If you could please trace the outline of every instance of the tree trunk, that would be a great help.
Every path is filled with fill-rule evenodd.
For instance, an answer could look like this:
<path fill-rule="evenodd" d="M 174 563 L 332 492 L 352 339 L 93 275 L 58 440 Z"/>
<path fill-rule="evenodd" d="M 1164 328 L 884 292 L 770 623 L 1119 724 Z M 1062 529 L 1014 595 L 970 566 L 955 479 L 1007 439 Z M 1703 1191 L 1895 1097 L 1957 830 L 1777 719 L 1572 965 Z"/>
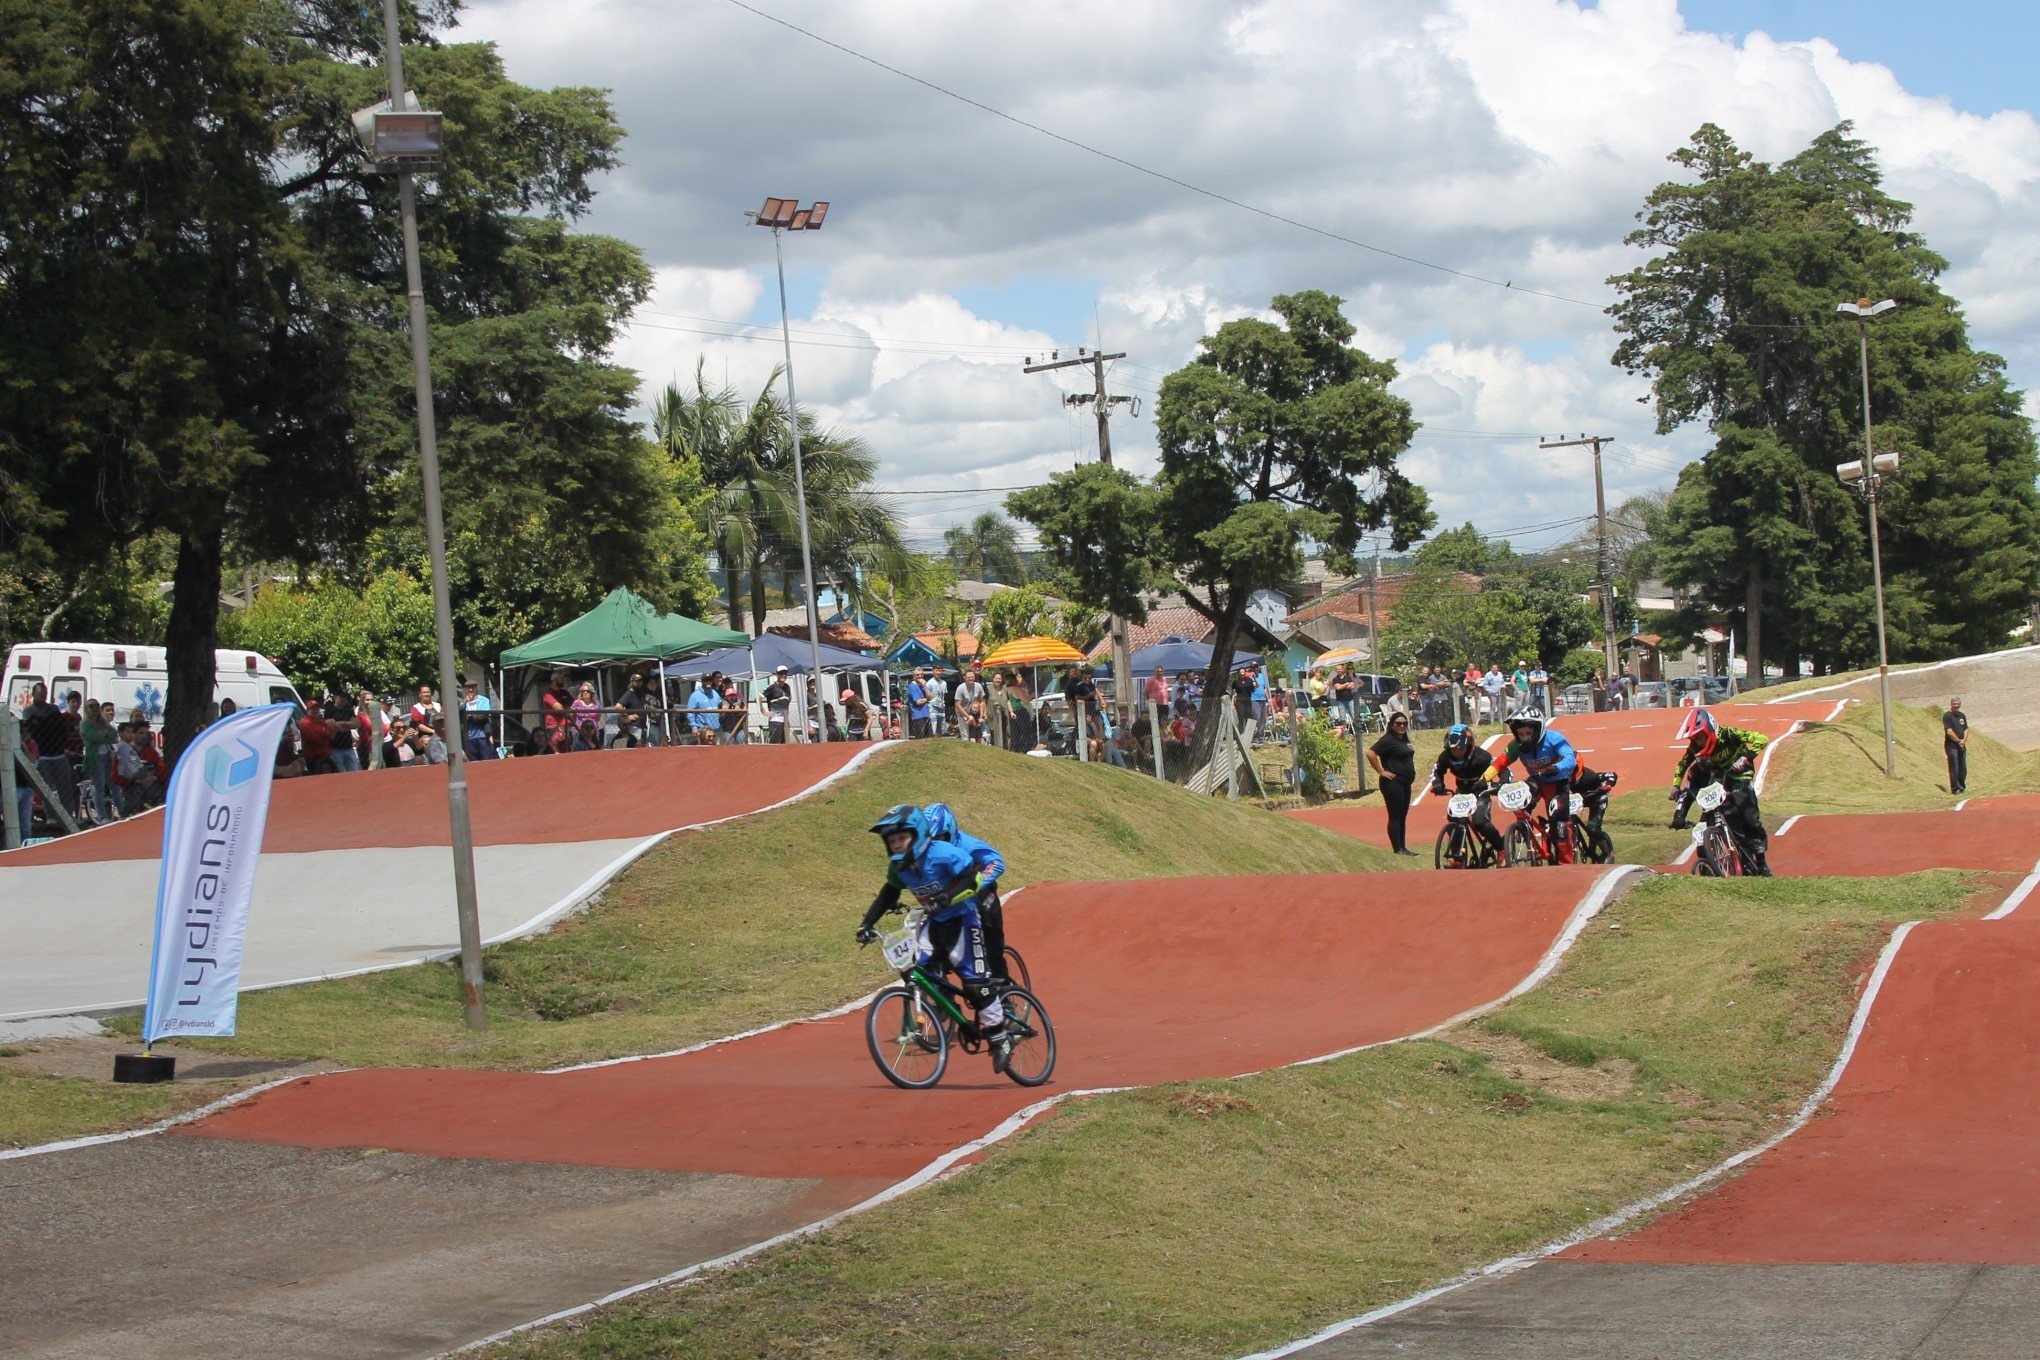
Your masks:
<path fill-rule="evenodd" d="M 1762 685 L 1763 644 L 1763 603 L 1761 566 L 1753 561 L 1748 568 L 1746 588 L 1744 653 L 1748 680 L 1753 687 Z"/>
<path fill-rule="evenodd" d="M 164 719 L 164 752 L 166 761 L 174 766 L 182 751 L 210 721 L 217 667 L 216 654 L 223 557 L 223 530 L 216 527 L 186 530 L 180 537 L 173 578 L 171 604 L 166 637 L 168 697 Z"/>
<path fill-rule="evenodd" d="M 763 560 L 759 558 L 752 561 L 749 580 L 752 616 L 752 634 L 762 636 L 767 609 L 766 586 Z"/>
<path fill-rule="evenodd" d="M 1219 708 L 1232 702 L 1229 689 L 1230 663 L 1243 622 L 1247 601 L 1244 593 L 1236 593 L 1217 616 L 1211 641 L 1213 652 L 1204 679 L 1204 693 L 1193 738 L 1191 765 L 1193 769 L 1201 768 L 1211 757 L 1222 729 Z"/>
<path fill-rule="evenodd" d="M 723 558 L 725 580 L 725 600 L 729 627 L 734 630 L 743 630 L 744 624 L 739 571 L 726 553 Z"/>

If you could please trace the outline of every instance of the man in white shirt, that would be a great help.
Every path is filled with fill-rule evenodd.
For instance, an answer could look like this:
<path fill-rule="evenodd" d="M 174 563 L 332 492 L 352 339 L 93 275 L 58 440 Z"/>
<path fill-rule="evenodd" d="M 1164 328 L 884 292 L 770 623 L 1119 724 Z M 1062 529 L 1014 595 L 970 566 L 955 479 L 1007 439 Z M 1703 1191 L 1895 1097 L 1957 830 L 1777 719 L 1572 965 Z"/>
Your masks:
<path fill-rule="evenodd" d="M 958 685 L 955 692 L 957 713 L 956 720 L 958 735 L 972 741 L 981 742 L 985 741 L 987 691 L 975 667 Z"/>
<path fill-rule="evenodd" d="M 931 733 L 938 736 L 945 734 L 947 717 L 948 684 L 941 671 L 937 670 L 926 683 L 931 713 Z"/>

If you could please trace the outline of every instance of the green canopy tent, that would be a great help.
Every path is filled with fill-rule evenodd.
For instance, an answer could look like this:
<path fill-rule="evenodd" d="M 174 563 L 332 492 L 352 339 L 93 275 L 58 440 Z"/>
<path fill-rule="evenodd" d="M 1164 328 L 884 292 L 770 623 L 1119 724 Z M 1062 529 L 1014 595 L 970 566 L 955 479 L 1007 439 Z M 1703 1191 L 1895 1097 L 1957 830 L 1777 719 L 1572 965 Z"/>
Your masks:
<path fill-rule="evenodd" d="M 578 666 L 648 660 L 661 662 L 661 703 L 663 707 L 663 669 L 666 661 L 724 647 L 747 645 L 751 638 L 744 632 L 717 627 L 675 614 L 664 614 L 626 588 L 618 587 L 585 614 L 529 642 L 500 654 L 499 672 L 522 667 L 558 665 Z"/>

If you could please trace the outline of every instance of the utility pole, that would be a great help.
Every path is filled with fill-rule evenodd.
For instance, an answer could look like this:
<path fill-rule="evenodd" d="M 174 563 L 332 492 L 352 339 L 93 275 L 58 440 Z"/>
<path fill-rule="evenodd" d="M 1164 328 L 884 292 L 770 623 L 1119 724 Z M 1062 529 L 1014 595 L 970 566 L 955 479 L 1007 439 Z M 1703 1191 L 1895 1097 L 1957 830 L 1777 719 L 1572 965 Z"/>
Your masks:
<path fill-rule="evenodd" d="M 1590 446 L 1592 450 L 1596 501 L 1597 532 L 1596 547 L 1596 575 L 1603 614 L 1605 674 L 1612 683 L 1617 673 L 1614 609 L 1609 570 L 1607 539 L 1607 517 L 1601 451 L 1604 444 L 1614 442 L 1612 437 L 1583 435 L 1575 439 L 1540 442 L 1540 449 L 1558 449 L 1571 447 Z"/>
<path fill-rule="evenodd" d="M 1110 407 L 1127 403 L 1131 414 L 1138 414 L 1138 401 L 1129 395 L 1108 395 L 1105 386 L 1105 363 L 1126 358 L 1125 352 L 1108 354 L 1079 347 L 1077 358 L 1061 359 L 1058 352 L 1052 354 L 1050 361 L 1038 364 L 1029 361 L 1022 371 L 1029 374 L 1087 365 L 1093 370 L 1094 392 L 1066 394 L 1063 403 L 1068 406 L 1093 405 L 1097 425 L 1100 462 L 1108 467 L 1113 464 L 1109 425 Z M 1130 637 L 1126 619 L 1115 611 L 1109 620 L 1115 705 L 1126 704 L 1131 709 L 1133 690 L 1130 662 Z"/>

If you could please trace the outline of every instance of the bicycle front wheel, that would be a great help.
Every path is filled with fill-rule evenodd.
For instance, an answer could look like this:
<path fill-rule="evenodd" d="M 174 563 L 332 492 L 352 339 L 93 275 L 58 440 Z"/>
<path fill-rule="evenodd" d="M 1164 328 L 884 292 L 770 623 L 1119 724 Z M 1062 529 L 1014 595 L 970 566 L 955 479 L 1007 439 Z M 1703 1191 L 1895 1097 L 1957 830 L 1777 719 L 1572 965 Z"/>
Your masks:
<path fill-rule="evenodd" d="M 1435 867 L 1442 869 L 1464 869 L 1472 866 L 1471 837 L 1465 825 L 1459 822 L 1449 822 L 1439 832 L 1434 853 Z"/>
<path fill-rule="evenodd" d="M 1052 1024 L 1037 998 L 1023 988 L 1006 991 L 1002 998 L 1007 1034 L 1012 1044 L 1006 1075 L 1022 1087 L 1039 1087 L 1051 1077 L 1056 1062 L 1056 1041 Z"/>
<path fill-rule="evenodd" d="M 1025 990 L 1031 986 L 1030 976 L 1024 959 L 1018 950 L 1009 945 L 1003 948 L 1002 957 L 1006 979 L 1019 988 Z"/>
<path fill-rule="evenodd" d="M 867 1040 L 872 1058 L 890 1082 L 905 1089 L 925 1089 L 935 1086 L 946 1070 L 950 1041 L 940 1013 L 920 993 L 901 986 L 881 992 L 867 1009 Z"/>
<path fill-rule="evenodd" d="M 1529 826 L 1520 821 L 1511 827 L 1505 839 L 1504 856 L 1506 863 L 1512 867 L 1538 867 L 1544 862 L 1538 852 L 1536 840 Z"/>

